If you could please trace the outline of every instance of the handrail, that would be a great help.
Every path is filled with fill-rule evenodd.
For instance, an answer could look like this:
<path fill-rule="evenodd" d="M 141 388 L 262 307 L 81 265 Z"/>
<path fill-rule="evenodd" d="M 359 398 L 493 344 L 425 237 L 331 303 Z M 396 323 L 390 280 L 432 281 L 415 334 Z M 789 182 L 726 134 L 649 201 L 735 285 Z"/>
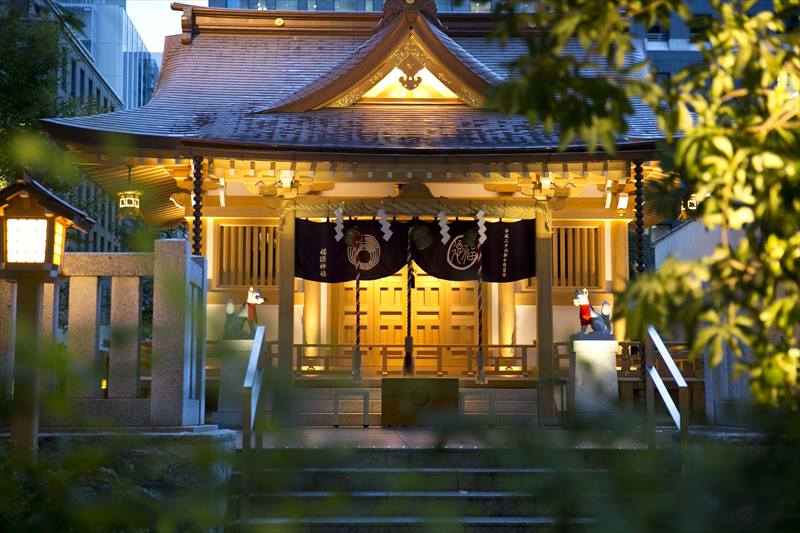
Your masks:
<path fill-rule="evenodd" d="M 657 370 L 654 355 L 647 353 L 646 372 L 650 379 L 646 389 L 647 399 L 647 421 L 650 447 L 655 448 L 655 425 L 654 421 L 655 409 L 653 398 L 653 385 L 658 392 L 680 434 L 680 443 L 685 452 L 688 436 L 689 400 L 688 385 L 678 368 L 657 331 L 653 325 L 649 325 L 647 329 L 649 335 L 658 354 L 664 362 L 679 390 L 679 406 L 676 406 L 665 386 L 664 382 Z"/>
<path fill-rule="evenodd" d="M 256 329 L 243 383 L 243 407 L 242 426 L 243 448 L 248 450 L 251 446 L 251 437 L 256 421 L 263 376 L 262 355 L 264 351 L 264 338 L 266 329 L 264 325 L 259 325 Z"/>

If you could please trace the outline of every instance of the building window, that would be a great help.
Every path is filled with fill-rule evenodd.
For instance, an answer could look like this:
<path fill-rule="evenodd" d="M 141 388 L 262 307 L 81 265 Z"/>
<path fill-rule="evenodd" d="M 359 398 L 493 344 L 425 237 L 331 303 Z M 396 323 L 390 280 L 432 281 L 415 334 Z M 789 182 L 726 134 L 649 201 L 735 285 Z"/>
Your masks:
<path fill-rule="evenodd" d="M 649 41 L 669 41 L 669 32 L 667 28 L 665 28 L 658 24 L 656 24 L 648 29 L 646 35 L 646 39 Z"/>
<path fill-rule="evenodd" d="M 711 24 L 711 15 L 698 15 L 688 22 L 690 38 L 694 38 L 707 32 Z"/>
<path fill-rule="evenodd" d="M 277 0 L 276 5 L 276 10 L 298 10 L 298 0 Z"/>
<path fill-rule="evenodd" d="M 84 104 L 86 97 L 85 84 L 86 80 L 85 71 L 82 69 L 80 69 L 80 82 L 79 89 L 80 101 Z"/>
<path fill-rule="evenodd" d="M 491 0 L 487 1 L 482 1 L 470 0 L 470 12 L 492 12 L 492 4 Z"/>
<path fill-rule="evenodd" d="M 65 95 L 67 94 L 67 61 L 67 50 L 62 48 L 62 54 L 60 78 L 61 90 L 62 94 Z"/>
<path fill-rule="evenodd" d="M 356 9 L 355 0 L 335 0 L 334 5 L 334 11 L 355 11 Z"/>

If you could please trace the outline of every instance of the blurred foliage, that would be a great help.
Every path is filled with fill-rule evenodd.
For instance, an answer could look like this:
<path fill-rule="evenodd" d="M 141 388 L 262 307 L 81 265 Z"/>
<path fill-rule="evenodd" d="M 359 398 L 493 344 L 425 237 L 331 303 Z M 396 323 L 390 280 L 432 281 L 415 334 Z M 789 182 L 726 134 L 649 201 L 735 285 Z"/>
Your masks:
<path fill-rule="evenodd" d="M 71 158 L 54 144 L 42 131 L 39 119 L 48 117 L 85 114 L 96 112 L 96 103 L 90 100 L 85 105 L 74 99 L 64 99 L 59 96 L 57 86 L 59 69 L 62 58 L 62 43 L 68 24 L 79 29 L 80 23 L 71 19 L 48 17 L 33 18 L 15 8 L 0 12 L 0 84 L 0 187 L 12 180 L 16 166 L 24 166 L 34 173 L 38 179 L 57 192 L 64 192 L 76 184 L 80 176 Z"/>
<path fill-rule="evenodd" d="M 496 34 L 501 40 L 522 35 L 530 53 L 510 66 L 514 77 L 493 94 L 493 102 L 506 111 L 521 113 L 551 129 L 556 127 L 563 147 L 577 140 L 615 152 L 615 141 L 628 132 L 628 120 L 635 101 L 645 103 L 657 114 L 665 140 L 663 167 L 671 174 L 649 187 L 650 198 L 671 217 L 692 193 L 699 201 L 698 216 L 707 227 L 721 229 L 721 243 L 712 255 L 700 261 L 669 261 L 656 272 L 637 277 L 618 298 L 618 312 L 627 319 L 631 337 L 645 338 L 645 328 L 650 323 L 667 332 L 677 326 L 690 337 L 693 357 L 708 354 L 715 365 L 729 352 L 737 358 L 736 374 L 747 373 L 753 397 L 761 403 L 798 410 L 800 395 L 797 372 L 800 361 L 800 215 L 800 33 L 797 22 L 800 11 L 800 0 L 776 0 L 771 6 L 751 0 L 710 0 L 715 16 L 695 18 L 684 0 L 572 0 L 538 2 L 534 13 L 516 13 L 511 3 L 498 8 L 502 19 Z M 629 58 L 636 37 L 630 33 L 632 24 L 669 26 L 670 17 L 678 16 L 699 30 L 695 37 L 702 59 L 673 78 L 668 88 L 656 83 L 652 69 Z M 744 236 L 735 245 L 729 232 L 742 229 Z M 568 46 L 579 53 L 564 54 Z"/>

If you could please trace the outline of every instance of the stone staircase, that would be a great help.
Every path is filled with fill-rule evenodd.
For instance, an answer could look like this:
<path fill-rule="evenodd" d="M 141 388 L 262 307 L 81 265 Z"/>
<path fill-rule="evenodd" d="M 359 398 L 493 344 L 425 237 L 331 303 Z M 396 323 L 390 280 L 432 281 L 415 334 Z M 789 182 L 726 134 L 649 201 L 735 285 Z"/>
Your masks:
<path fill-rule="evenodd" d="M 535 427 L 537 408 L 536 397 L 537 391 L 533 388 L 486 387 L 461 389 L 468 392 L 464 399 L 464 421 L 489 423 L 494 426 L 516 426 Z M 294 420 L 296 425 L 306 427 L 320 426 L 329 427 L 333 426 L 334 390 L 346 390 L 334 387 L 295 387 L 293 395 Z M 340 417 L 339 426 L 362 426 L 363 418 L 363 399 L 354 397 L 340 398 L 339 407 Z M 367 386 L 359 388 L 346 388 L 350 391 L 367 391 L 369 396 L 369 424 L 376 427 L 381 425 L 381 390 L 378 382 L 377 386 Z M 490 419 L 489 394 L 494 395 L 495 413 Z"/>
<path fill-rule="evenodd" d="M 444 532 L 587 530 L 596 525 L 596 518 L 584 512 L 593 490 L 598 490 L 610 476 L 608 465 L 620 460 L 633 461 L 648 451 L 631 449 L 581 449 L 561 453 L 560 459 L 518 450 L 468 448 L 371 449 L 313 448 L 291 449 L 277 448 L 252 451 L 246 463 L 234 473 L 230 500 L 228 530 L 267 532 L 360 532 L 429 531 Z M 552 498 L 553 492 L 574 490 L 576 481 L 590 496 L 566 507 L 562 498 Z M 249 499 L 243 496 L 243 472 L 248 472 Z"/>

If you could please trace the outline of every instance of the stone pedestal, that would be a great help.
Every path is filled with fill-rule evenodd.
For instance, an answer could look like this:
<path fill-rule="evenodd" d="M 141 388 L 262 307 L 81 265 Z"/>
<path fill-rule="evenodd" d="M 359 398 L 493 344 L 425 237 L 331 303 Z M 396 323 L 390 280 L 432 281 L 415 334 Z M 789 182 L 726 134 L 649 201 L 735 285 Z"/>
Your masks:
<path fill-rule="evenodd" d="M 568 401 L 569 416 L 574 419 L 590 418 L 594 415 L 618 411 L 619 403 L 619 394 L 616 364 L 616 355 L 618 347 L 618 342 L 614 340 L 593 340 L 573 339 L 570 352 L 570 375 Z"/>
<path fill-rule="evenodd" d="M 219 393 L 217 410 L 211 414 L 211 422 L 222 427 L 237 428 L 242 428 L 243 398 L 243 384 L 253 340 L 224 340 L 208 344 L 208 357 L 210 363 L 219 362 Z"/>

